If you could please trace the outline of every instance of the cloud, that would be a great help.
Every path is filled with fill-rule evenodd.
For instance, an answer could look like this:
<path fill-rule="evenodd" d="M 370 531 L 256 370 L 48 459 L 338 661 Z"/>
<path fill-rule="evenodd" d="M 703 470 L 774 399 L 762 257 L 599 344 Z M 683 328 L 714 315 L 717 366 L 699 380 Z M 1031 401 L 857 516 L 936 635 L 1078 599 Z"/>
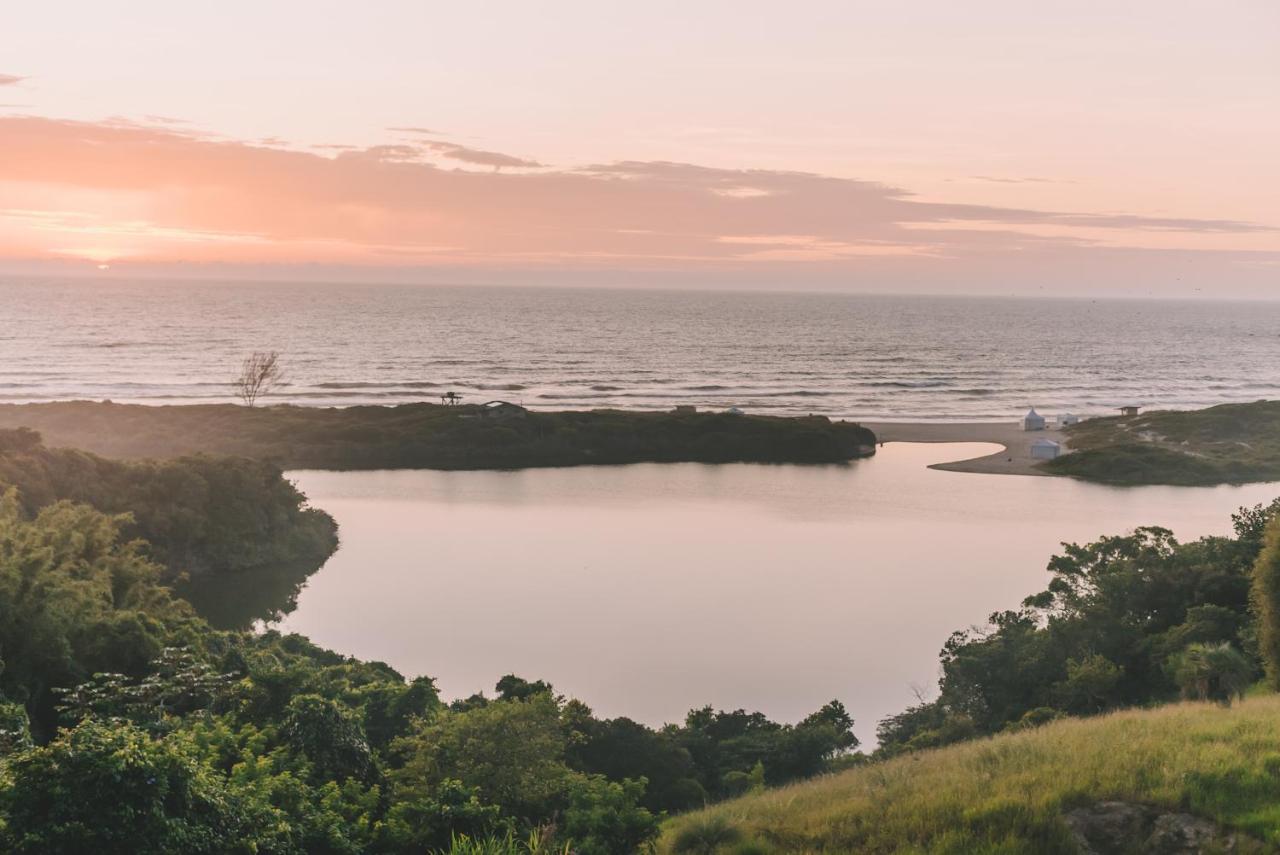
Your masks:
<path fill-rule="evenodd" d="M 18 84 L 27 79 L 28 77 L 9 74 L 0 73 L 0 86 L 13 85 Z"/>
<path fill-rule="evenodd" d="M 534 160 L 524 159 L 500 153 L 471 148 L 443 141 L 425 140 L 420 145 L 446 158 L 476 165 L 488 166 L 500 169 L 505 167 L 522 168 L 539 168 L 544 165 Z"/>
<path fill-rule="evenodd" d="M 411 126 L 401 126 L 397 127 L 390 127 L 386 130 L 402 133 L 417 134 L 429 136 L 443 136 L 447 135 L 443 131 L 433 130 L 428 128 Z"/>
<path fill-rule="evenodd" d="M 727 169 L 672 162 L 623 161 L 566 169 L 491 171 L 441 168 L 429 155 L 492 167 L 536 165 L 530 161 L 435 141 L 311 152 L 219 138 L 179 128 L 113 120 L 96 123 L 13 116 L 0 118 L 0 195 L 10 213 L 0 212 L 0 257 L 126 256 L 167 261 L 376 265 L 435 264 L 491 269 L 743 271 L 784 264 L 837 276 L 927 269 L 931 276 L 954 277 L 1015 259 L 1022 265 L 1051 253 L 1073 253 L 1066 270 L 1081 270 L 1079 258 L 1108 259 L 1117 247 L 1143 250 L 1152 241 L 1184 251 L 1214 240 L 1250 241 L 1268 253 L 1278 249 L 1272 226 L 1239 220 L 1144 216 L 1125 213 L 1060 211 L 927 201 L 885 183 L 782 170 Z"/>
<path fill-rule="evenodd" d="M 1033 177 L 1004 177 L 981 175 L 969 176 L 973 180 L 991 183 L 1005 183 L 1014 184 L 1037 183 L 1060 183 L 1052 179 Z"/>

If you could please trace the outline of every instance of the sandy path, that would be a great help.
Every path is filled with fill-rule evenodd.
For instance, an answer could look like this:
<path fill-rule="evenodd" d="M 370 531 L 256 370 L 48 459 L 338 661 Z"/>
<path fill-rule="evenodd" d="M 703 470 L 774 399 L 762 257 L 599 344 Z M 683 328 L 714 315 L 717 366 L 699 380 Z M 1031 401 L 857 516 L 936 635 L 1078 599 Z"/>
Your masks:
<path fill-rule="evenodd" d="M 999 423 L 909 423 L 863 422 L 864 426 L 874 431 L 881 442 L 988 442 L 1003 445 L 1005 450 L 989 455 L 960 461 L 936 464 L 930 468 L 952 471 L 998 474 L 1049 475 L 1035 465 L 1041 461 L 1031 459 L 1030 446 L 1035 439 L 1046 438 L 1062 443 L 1065 451 L 1066 441 L 1062 432 L 1055 430 L 1025 432 L 1017 422 Z"/>

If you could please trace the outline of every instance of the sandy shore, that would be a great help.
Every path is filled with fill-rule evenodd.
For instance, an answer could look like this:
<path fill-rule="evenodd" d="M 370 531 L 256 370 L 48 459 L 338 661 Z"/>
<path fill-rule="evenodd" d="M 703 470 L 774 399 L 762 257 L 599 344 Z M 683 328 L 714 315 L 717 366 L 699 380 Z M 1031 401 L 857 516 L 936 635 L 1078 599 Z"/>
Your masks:
<path fill-rule="evenodd" d="M 874 431 L 881 442 L 922 442 L 955 443 L 974 442 L 995 443 L 1004 447 L 1002 451 L 988 455 L 959 461 L 936 464 L 930 468 L 952 471 L 998 474 L 1049 475 L 1036 466 L 1040 461 L 1031 459 L 1030 446 L 1035 439 L 1047 438 L 1062 443 L 1065 451 L 1066 441 L 1062 432 L 1055 430 L 1025 432 L 1018 422 L 986 423 L 909 423 L 863 422 L 864 426 Z"/>

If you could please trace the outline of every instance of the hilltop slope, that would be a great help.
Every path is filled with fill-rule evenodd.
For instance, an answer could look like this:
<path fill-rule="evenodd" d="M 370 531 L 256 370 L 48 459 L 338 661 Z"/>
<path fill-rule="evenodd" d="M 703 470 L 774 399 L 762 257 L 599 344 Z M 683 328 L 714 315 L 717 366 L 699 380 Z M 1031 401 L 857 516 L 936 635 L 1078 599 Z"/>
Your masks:
<path fill-rule="evenodd" d="M 1280 480 L 1280 401 L 1261 401 L 1244 404 L 1226 404 L 1196 411 L 1155 411 L 1137 416 L 1090 419 L 1066 430 L 1071 453 L 1044 464 L 1045 472 L 1106 483 L 1130 485 L 1147 484 L 1193 485 L 1260 482 Z"/>
<path fill-rule="evenodd" d="M 1280 851 L 1280 696 L 1252 698 L 1230 709 L 1199 703 L 1121 712 L 1095 718 L 1062 720 L 1035 729 L 908 755 L 724 803 L 668 821 L 659 848 L 661 852 L 814 852 L 1074 855 L 1084 851 L 1071 825 L 1092 835 L 1092 851 L 1217 851 L 1235 837 L 1233 852 Z M 1201 849 L 1168 848 L 1169 840 L 1188 835 L 1205 835 Z M 696 840 L 737 838 L 736 844 L 697 847 Z"/>

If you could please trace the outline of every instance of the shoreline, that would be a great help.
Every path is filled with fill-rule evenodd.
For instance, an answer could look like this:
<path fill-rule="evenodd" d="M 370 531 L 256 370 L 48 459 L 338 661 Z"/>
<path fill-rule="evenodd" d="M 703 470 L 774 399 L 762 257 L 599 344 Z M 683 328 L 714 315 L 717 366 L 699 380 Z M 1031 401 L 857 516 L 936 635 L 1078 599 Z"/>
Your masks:
<path fill-rule="evenodd" d="M 863 426 L 874 432 L 881 444 L 891 442 L 942 443 L 992 443 L 1002 446 L 1000 451 L 977 457 L 934 464 L 929 467 L 936 470 L 985 474 L 1026 475 L 1041 477 L 1060 477 L 1038 465 L 1045 461 L 1033 459 L 1030 453 L 1031 443 L 1038 439 L 1049 439 L 1061 443 L 1066 451 L 1067 441 L 1064 433 L 1059 430 L 1024 431 L 1018 421 L 1004 422 L 936 423 L 920 422 L 860 422 Z"/>

